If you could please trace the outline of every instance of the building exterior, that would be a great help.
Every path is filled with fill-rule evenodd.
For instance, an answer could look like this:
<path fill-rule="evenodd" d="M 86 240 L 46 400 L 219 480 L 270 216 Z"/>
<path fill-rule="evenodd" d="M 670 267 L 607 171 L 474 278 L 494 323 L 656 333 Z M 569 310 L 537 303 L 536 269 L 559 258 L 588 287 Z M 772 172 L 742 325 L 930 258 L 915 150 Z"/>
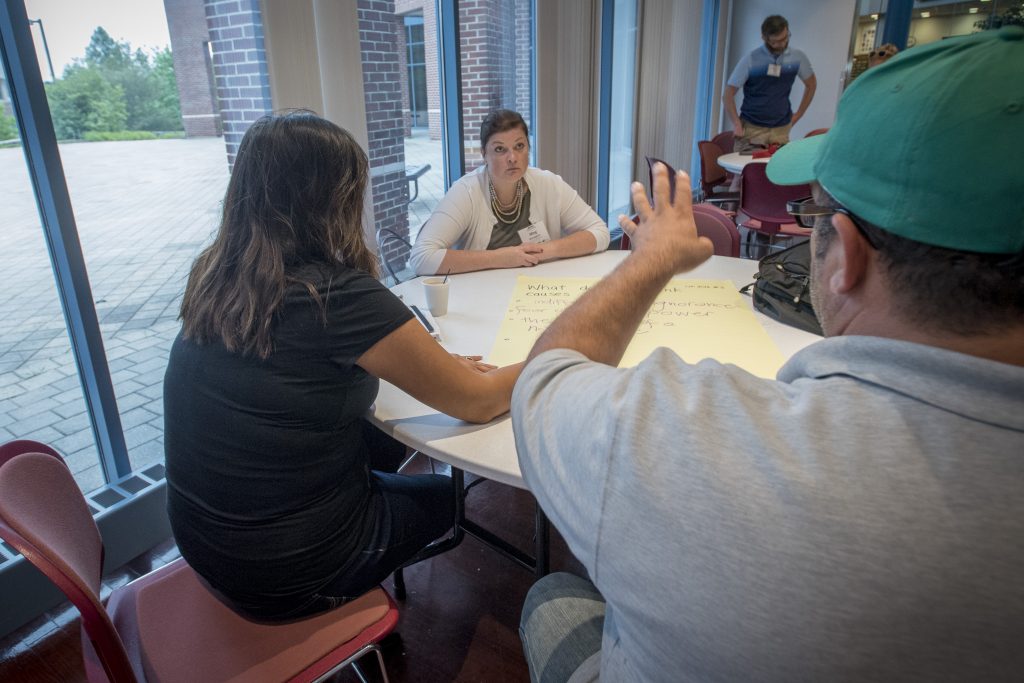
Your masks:
<path fill-rule="evenodd" d="M 222 124 L 216 94 L 213 87 L 210 36 L 202 0 L 164 0 L 181 108 L 183 126 L 187 137 L 206 136 L 222 135 Z"/>

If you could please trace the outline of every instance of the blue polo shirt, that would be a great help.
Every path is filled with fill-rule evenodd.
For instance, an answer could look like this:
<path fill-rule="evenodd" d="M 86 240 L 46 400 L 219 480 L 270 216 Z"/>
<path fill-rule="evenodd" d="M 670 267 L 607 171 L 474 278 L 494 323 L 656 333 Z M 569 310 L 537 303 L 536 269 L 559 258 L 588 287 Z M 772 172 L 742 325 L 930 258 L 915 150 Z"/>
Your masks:
<path fill-rule="evenodd" d="M 763 44 L 739 61 L 726 84 L 743 90 L 743 98 L 740 113 L 742 119 L 758 126 L 773 128 L 788 125 L 792 117 L 790 94 L 796 76 L 804 80 L 814 74 L 809 61 L 803 52 L 794 48 L 787 48 L 781 55 L 773 55 Z M 779 65 L 778 75 L 769 75 L 770 68 L 774 65 Z"/>

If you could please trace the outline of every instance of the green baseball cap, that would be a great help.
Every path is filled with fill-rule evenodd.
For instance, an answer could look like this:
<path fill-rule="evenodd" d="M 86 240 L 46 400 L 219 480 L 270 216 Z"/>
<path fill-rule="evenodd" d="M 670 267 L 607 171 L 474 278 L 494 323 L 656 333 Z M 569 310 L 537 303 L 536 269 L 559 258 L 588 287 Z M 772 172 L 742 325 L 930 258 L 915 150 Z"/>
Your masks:
<path fill-rule="evenodd" d="M 906 51 L 860 75 L 841 97 L 834 126 L 826 134 L 790 142 L 773 155 L 766 175 L 776 184 L 791 185 L 818 181 L 830 195 L 857 216 L 892 233 L 921 243 L 969 252 L 1015 254 L 1024 249 L 1024 27 L 1006 26 L 998 29 L 932 43 Z"/>

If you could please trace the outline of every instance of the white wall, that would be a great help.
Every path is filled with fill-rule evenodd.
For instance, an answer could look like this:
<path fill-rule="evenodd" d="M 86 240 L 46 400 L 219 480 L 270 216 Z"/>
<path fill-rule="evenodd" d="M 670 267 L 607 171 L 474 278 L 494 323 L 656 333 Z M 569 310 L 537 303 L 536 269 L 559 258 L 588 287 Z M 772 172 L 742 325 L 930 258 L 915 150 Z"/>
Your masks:
<path fill-rule="evenodd" d="M 772 14 L 780 14 L 788 20 L 792 34 L 791 46 L 800 49 L 808 56 L 817 78 L 817 89 L 815 97 L 805 116 L 794 128 L 792 138 L 799 138 L 812 129 L 832 126 L 840 93 L 842 74 L 847 62 L 857 3 L 847 0 L 733 0 L 728 54 L 722 84 L 741 57 L 762 43 L 760 26 L 764 18 Z M 791 93 L 793 111 L 797 110 L 804 88 L 798 78 Z M 723 117 L 721 130 L 732 128 L 727 117 Z M 743 100 L 739 94 L 737 104 Z"/>

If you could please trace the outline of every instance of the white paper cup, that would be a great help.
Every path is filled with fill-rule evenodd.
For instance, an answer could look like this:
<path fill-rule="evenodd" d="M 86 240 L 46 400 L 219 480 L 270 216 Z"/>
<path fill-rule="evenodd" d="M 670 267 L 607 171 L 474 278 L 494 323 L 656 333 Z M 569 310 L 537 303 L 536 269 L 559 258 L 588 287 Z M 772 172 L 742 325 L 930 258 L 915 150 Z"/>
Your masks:
<path fill-rule="evenodd" d="M 444 278 L 436 277 L 434 278 L 428 278 L 423 281 L 426 304 L 430 312 L 433 316 L 442 316 L 447 314 L 449 293 L 449 285 Z"/>

